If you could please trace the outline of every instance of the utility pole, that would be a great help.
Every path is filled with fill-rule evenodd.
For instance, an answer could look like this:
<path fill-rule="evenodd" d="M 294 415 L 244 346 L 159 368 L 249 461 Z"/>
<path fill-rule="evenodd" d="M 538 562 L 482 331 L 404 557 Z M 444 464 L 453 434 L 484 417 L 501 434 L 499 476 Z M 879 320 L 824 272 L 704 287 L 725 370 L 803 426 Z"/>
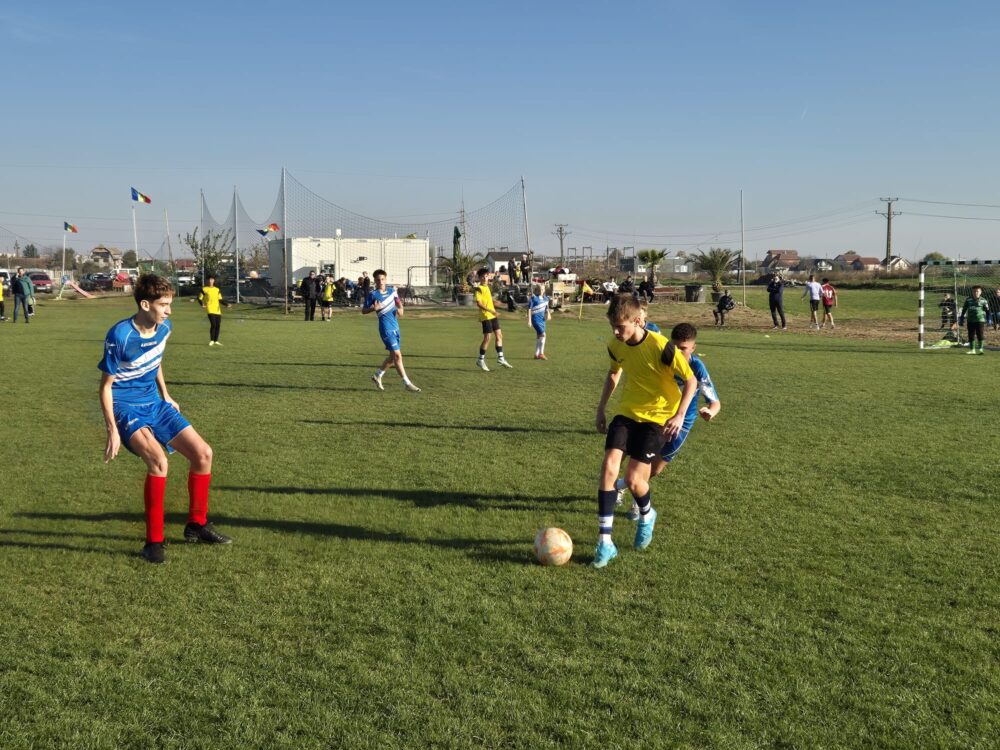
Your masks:
<path fill-rule="evenodd" d="M 885 261 L 885 267 L 888 272 L 891 257 L 891 248 L 892 236 L 891 231 L 892 217 L 900 215 L 901 212 L 894 212 L 892 209 L 893 203 L 899 200 L 898 198 L 880 198 L 881 201 L 888 203 L 886 212 L 876 211 L 876 213 L 887 218 L 886 250 Z"/>
<path fill-rule="evenodd" d="M 560 245 L 560 265 L 564 264 L 565 260 L 564 249 L 564 238 L 573 232 L 565 230 L 568 225 L 564 224 L 555 224 L 557 230 L 552 233 L 559 237 Z"/>

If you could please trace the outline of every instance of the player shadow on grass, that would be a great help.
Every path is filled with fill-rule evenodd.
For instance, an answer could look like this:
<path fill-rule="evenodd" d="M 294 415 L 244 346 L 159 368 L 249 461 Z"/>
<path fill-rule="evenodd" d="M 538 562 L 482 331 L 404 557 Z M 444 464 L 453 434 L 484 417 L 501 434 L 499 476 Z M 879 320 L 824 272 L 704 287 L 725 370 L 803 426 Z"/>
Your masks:
<path fill-rule="evenodd" d="M 377 531 L 363 527 L 329 522 L 247 518 L 214 514 L 212 520 L 225 528 L 247 528 L 299 535 L 303 534 L 347 540 L 426 546 L 459 551 L 478 559 L 519 564 L 533 564 L 531 544 L 522 539 L 480 538 L 419 538 L 396 532 Z M 136 512 L 108 512 L 94 513 L 42 512 L 16 512 L 17 517 L 61 521 L 80 521 L 99 522 L 118 521 L 141 525 L 144 521 L 144 514 Z M 61 543 L 45 544 L 0 540 L 0 546 L 97 552 L 134 556 L 134 551 L 78 547 Z M 188 517 L 182 513 L 166 513 L 165 522 L 173 527 L 183 524 Z M 16 533 L 26 533 L 74 536 L 74 532 L 58 532 L 17 530 Z M 82 536 L 112 539 L 120 539 L 121 535 L 78 534 Z M 128 537 L 129 541 L 134 541 L 136 537 Z"/>
<path fill-rule="evenodd" d="M 358 364 L 350 363 L 314 362 L 252 362 L 246 364 L 264 366 L 314 367 L 331 368 L 344 368 L 359 369 L 371 372 L 373 368 L 371 362 Z M 455 372 L 454 368 L 436 367 L 429 367 L 421 366 L 414 371 L 432 371 Z"/>
<path fill-rule="evenodd" d="M 438 424 L 427 422 L 421 422 L 381 421 L 379 424 L 387 427 L 444 430 L 463 430 L 479 432 L 483 431 L 509 433 L 542 433 L 595 435 L 596 431 L 591 429 L 569 428 L 551 428 L 531 426 L 532 427 L 509 425 L 495 425 L 485 426 L 481 424 L 472 425 Z M 299 421 L 303 424 L 357 427 L 357 421 L 341 420 L 324 420 L 307 419 Z"/>

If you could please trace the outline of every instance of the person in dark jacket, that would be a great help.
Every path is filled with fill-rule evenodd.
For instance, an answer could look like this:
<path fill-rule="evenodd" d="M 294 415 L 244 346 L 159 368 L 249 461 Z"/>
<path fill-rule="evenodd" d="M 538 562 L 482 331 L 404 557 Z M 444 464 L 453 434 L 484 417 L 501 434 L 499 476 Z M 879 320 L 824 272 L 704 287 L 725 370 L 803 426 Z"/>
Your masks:
<path fill-rule="evenodd" d="M 314 320 L 315 312 L 317 303 L 320 293 L 320 286 L 315 271 L 310 271 L 308 277 L 304 278 L 300 284 L 299 291 L 304 303 L 305 311 L 305 320 L 310 321 Z"/>
<path fill-rule="evenodd" d="M 786 318 L 783 308 L 783 297 L 784 281 L 779 273 L 774 273 L 771 280 L 767 286 L 770 311 L 774 329 L 778 329 L 778 317 L 780 314 L 781 330 L 787 330 Z"/>
<path fill-rule="evenodd" d="M 20 306 L 24 314 L 24 320 L 25 324 L 29 324 L 28 302 L 34 298 L 34 286 L 29 276 L 25 273 L 23 268 L 18 268 L 15 276 L 10 283 L 14 301 L 13 323 L 17 322 L 18 307 Z"/>

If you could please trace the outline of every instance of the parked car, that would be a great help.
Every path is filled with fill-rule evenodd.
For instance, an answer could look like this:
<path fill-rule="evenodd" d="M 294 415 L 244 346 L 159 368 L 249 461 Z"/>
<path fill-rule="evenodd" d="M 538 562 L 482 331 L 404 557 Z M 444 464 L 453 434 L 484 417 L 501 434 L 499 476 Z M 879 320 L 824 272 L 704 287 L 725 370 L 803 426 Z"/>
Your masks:
<path fill-rule="evenodd" d="M 42 292 L 53 293 L 53 284 L 52 280 L 46 272 L 29 272 L 28 275 L 34 285 L 36 292 Z"/>
<path fill-rule="evenodd" d="M 98 272 L 85 275 L 81 280 L 80 285 L 84 291 L 107 291 L 113 289 L 113 277 L 108 274 Z"/>

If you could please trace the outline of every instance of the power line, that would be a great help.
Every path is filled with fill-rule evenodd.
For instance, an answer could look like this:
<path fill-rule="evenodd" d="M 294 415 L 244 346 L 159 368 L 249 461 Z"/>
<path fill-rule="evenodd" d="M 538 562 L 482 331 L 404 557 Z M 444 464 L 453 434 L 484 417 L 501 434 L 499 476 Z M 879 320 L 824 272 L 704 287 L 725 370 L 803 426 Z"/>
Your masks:
<path fill-rule="evenodd" d="M 988 221 L 1000 221 L 1000 218 L 994 217 L 978 217 L 956 216 L 906 212 L 908 216 L 916 216 L 940 218 L 963 220 Z"/>
<path fill-rule="evenodd" d="M 919 203 L 968 207 L 1000 208 L 1000 205 L 996 204 L 986 204 L 966 203 L 950 202 L 926 200 L 907 198 L 902 198 L 898 200 Z"/>

